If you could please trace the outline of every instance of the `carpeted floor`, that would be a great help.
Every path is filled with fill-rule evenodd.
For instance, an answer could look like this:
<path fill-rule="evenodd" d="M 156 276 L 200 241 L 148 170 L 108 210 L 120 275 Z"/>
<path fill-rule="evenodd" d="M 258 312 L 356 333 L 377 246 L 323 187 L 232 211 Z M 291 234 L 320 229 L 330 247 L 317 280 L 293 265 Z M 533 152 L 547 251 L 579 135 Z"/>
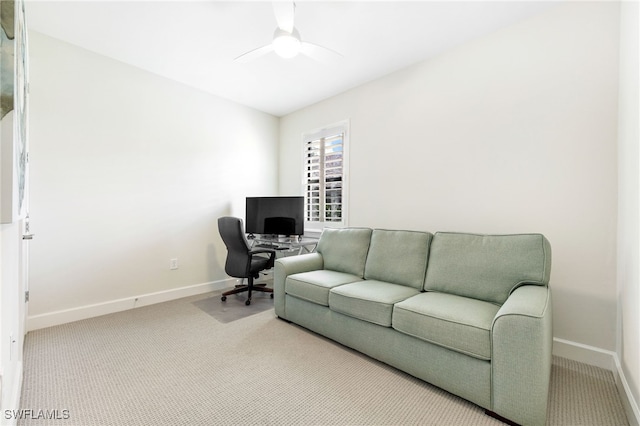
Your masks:
<path fill-rule="evenodd" d="M 21 408 L 32 413 L 19 421 L 19 425 L 404 425 L 499 425 L 503 423 L 485 415 L 479 407 L 367 357 L 277 318 L 270 309 L 223 323 L 198 306 L 203 301 L 221 303 L 218 294 L 208 294 L 155 305 L 31 332 L 27 335 Z M 560 358 L 554 358 L 547 425 L 628 425 L 611 372 Z"/>
<path fill-rule="evenodd" d="M 261 292 L 252 292 L 252 300 L 249 306 L 245 305 L 247 298 L 247 293 L 242 293 L 228 296 L 224 303 L 221 302 L 220 294 L 216 292 L 208 297 L 194 301 L 194 305 L 222 323 L 228 323 L 269 309 L 273 309 L 273 301 L 269 293 Z"/>

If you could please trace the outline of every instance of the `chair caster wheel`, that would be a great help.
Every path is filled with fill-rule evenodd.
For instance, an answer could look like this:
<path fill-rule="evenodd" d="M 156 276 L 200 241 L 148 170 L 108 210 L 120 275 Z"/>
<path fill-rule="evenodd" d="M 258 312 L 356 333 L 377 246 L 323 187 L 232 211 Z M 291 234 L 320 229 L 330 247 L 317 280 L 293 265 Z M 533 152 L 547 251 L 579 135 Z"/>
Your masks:
<path fill-rule="evenodd" d="M 249 306 L 251 304 L 251 300 L 247 300 L 245 303 L 245 305 Z"/>
<path fill-rule="evenodd" d="M 222 300 L 223 302 L 227 300 L 227 297 L 226 296 L 222 296 L 221 298 L 221 302 Z"/>

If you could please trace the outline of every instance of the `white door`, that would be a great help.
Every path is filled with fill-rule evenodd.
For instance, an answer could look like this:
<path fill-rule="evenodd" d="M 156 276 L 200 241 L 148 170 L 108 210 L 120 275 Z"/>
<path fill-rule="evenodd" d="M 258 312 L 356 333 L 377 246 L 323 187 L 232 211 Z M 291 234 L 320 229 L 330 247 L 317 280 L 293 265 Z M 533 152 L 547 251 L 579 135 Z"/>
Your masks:
<path fill-rule="evenodd" d="M 0 122 L 0 184 L 2 199 L 0 205 L 0 385 L 0 398 L 2 413 L 6 414 L 8 409 L 17 409 L 19 405 L 24 337 L 26 329 L 27 306 L 24 293 L 28 291 L 29 249 L 30 234 L 27 215 L 28 207 L 28 117 L 27 98 L 28 94 L 27 39 L 23 0 L 15 0 L 15 19 L 11 27 L 5 27 L 4 13 L 2 31 L 11 28 L 13 38 L 5 37 L 7 33 L 0 33 L 2 44 L 2 53 L 12 52 L 15 62 L 15 68 L 10 69 L 14 74 L 14 94 L 12 107 L 3 109 Z M 6 79 L 11 74 L 5 72 L 2 79 Z M 15 45 L 9 43 L 8 40 L 15 40 Z M 10 63 L 5 59 L 2 64 Z"/>
<path fill-rule="evenodd" d="M 30 220 L 28 212 L 26 218 L 21 221 L 21 229 L 23 230 L 19 244 L 20 252 L 18 264 L 19 272 L 19 295 L 21 300 L 19 300 L 19 326 L 20 336 L 23 338 L 26 334 L 27 330 L 26 326 L 28 314 L 29 288 L 29 254 L 30 242 L 34 235 L 30 229 Z"/>

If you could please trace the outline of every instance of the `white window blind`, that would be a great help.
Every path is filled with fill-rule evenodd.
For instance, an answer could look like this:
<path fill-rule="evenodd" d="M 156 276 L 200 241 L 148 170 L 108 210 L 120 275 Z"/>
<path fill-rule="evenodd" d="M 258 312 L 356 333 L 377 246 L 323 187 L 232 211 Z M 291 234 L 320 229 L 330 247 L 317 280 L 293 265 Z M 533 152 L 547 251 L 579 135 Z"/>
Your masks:
<path fill-rule="evenodd" d="M 334 225 L 344 224 L 345 184 L 345 126 L 338 126 L 308 135 L 305 139 L 304 145 L 305 159 L 305 214 L 307 223 L 311 226 Z"/>

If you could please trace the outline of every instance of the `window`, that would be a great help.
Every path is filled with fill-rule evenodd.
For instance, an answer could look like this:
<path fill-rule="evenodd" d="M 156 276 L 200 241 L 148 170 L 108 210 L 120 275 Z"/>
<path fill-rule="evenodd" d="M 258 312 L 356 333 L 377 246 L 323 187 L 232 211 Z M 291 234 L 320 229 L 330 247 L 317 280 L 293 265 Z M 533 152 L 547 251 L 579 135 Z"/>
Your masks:
<path fill-rule="evenodd" d="M 345 122 L 321 130 L 304 135 L 304 184 L 305 206 L 305 226 L 311 229 L 320 229 L 325 226 L 346 226 L 346 153 L 347 123 Z"/>

